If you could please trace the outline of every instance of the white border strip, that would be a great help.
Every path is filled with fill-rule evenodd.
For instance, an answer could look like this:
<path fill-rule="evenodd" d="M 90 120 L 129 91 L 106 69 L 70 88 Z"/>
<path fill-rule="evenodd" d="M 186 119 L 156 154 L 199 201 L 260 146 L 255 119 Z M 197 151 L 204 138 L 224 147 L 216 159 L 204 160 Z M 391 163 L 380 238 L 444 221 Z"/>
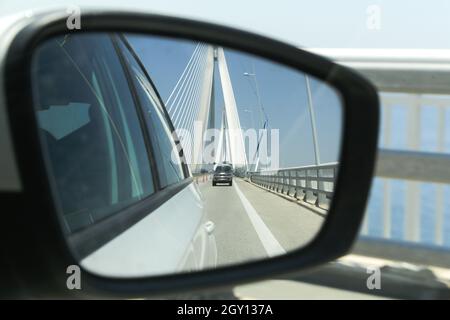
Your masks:
<path fill-rule="evenodd" d="M 240 199 L 251 222 L 257 234 L 269 257 L 281 255 L 286 253 L 286 252 L 263 221 L 257 212 L 246 197 L 244 195 L 239 188 L 235 182 L 234 187 Z"/>

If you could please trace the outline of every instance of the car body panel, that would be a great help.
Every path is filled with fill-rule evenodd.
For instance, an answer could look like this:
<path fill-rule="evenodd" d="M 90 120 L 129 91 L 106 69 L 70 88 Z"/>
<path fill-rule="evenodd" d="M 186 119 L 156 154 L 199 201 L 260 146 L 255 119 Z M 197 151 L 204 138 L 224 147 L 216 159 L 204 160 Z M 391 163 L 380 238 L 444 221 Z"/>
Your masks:
<path fill-rule="evenodd" d="M 0 161 L 0 191 L 20 191 L 22 188 L 11 137 L 10 125 L 7 120 L 8 116 L 6 104 L 4 88 L 5 60 L 9 47 L 15 35 L 23 28 L 26 23 L 26 20 L 24 14 L 17 14 L 0 18 L 0 47 L 0 133 L 0 148 L 1 152 Z"/>
<path fill-rule="evenodd" d="M 85 268 L 95 273 L 101 271 L 101 275 L 115 277 L 135 277 L 184 271 L 190 271 L 204 268 L 207 264 L 216 263 L 213 258 L 217 256 L 215 242 L 204 226 L 206 217 L 202 200 L 192 183 L 143 219 L 109 242 L 82 260 L 81 265 Z M 211 256 L 209 259 L 204 256 Z"/>
<path fill-rule="evenodd" d="M 203 265 L 215 265 L 217 258 L 217 251 L 213 234 L 209 234 L 203 225 L 208 221 L 207 214 L 204 210 L 199 190 L 191 183 L 163 205 L 114 239 L 81 261 L 81 265 L 92 270 L 101 270 L 105 275 L 116 276 L 141 276 L 158 271 L 167 273 L 173 270 L 186 270 L 201 269 Z M 12 141 L 7 109 L 4 80 L 6 57 L 13 39 L 29 22 L 26 12 L 4 16 L 0 19 L 0 82 L 0 148 L 1 152 L 0 163 L 0 191 L 17 192 L 22 191 L 22 186 Z M 155 255 L 159 257 L 156 264 L 152 264 L 152 259 Z M 159 236 L 166 238 L 168 243 L 162 242 Z M 151 242 L 152 238 L 160 240 Z M 142 254 L 147 251 L 153 254 Z M 131 245 L 135 247 L 129 251 Z M 139 267 L 145 267 L 139 271 Z"/>

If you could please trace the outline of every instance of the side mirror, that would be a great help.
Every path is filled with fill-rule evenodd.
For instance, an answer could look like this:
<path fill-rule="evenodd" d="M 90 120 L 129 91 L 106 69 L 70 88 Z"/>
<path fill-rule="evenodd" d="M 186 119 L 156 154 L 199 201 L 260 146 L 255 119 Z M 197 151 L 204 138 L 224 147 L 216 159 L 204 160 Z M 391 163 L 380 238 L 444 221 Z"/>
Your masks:
<path fill-rule="evenodd" d="M 202 22 L 154 15 L 85 12 L 82 17 L 82 30 L 67 31 L 66 14 L 55 12 L 34 17 L 20 30 L 13 29 L 7 51 L 3 75 L 9 131 L 0 125 L 0 135 L 11 137 L 17 190 L 0 194 L 7 207 L 0 230 L 1 251 L 7 253 L 12 272 L 1 273 L 2 283 L 20 281 L 23 292 L 37 296 L 73 296 L 80 293 L 66 289 L 67 268 L 72 265 L 81 266 L 83 295 L 95 297 L 139 297 L 251 281 L 310 268 L 339 257 L 349 250 L 359 230 L 372 178 L 378 133 L 378 97 L 372 85 L 357 73 L 314 54 L 271 39 L 238 30 Z M 265 134 L 277 138 L 265 144 Z M 216 134 L 213 139 L 206 138 L 209 129 Z M 199 186 L 191 184 L 194 177 Z"/>

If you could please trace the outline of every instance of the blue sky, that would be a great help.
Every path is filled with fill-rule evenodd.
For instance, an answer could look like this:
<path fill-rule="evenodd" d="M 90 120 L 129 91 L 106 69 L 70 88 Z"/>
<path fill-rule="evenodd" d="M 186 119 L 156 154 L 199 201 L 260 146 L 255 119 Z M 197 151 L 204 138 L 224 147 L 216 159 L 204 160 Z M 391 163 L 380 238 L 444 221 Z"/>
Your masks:
<path fill-rule="evenodd" d="M 311 165 L 315 163 L 312 135 L 307 99 L 304 75 L 299 72 L 260 58 L 224 48 L 242 128 L 261 128 L 260 112 L 253 79 L 243 76 L 244 72 L 256 73 L 262 104 L 269 120 L 270 129 L 278 129 L 280 138 L 280 166 L 285 167 L 305 165 Z M 131 36 L 127 37 L 147 69 L 164 101 L 166 101 L 184 69 L 197 43 L 172 39 L 144 36 Z M 337 94 L 329 87 L 317 80 L 311 79 L 312 94 L 316 119 L 321 163 L 336 161 L 338 157 L 341 128 L 341 106 Z M 220 88 L 220 80 L 216 71 L 215 84 L 216 126 L 220 128 L 220 117 L 223 107 L 223 99 Z M 253 154 L 248 156 L 253 159 Z"/>
<path fill-rule="evenodd" d="M 209 21 L 241 28 L 277 38 L 299 46 L 310 47 L 383 48 L 450 48 L 448 37 L 450 33 L 450 21 L 448 17 L 450 10 L 450 2 L 446 0 L 398 0 L 392 1 L 384 0 L 347 0 L 341 1 L 319 0 L 252 0 L 248 1 L 236 0 L 219 1 L 203 0 L 130 0 L 124 1 L 118 0 L 41 0 L 18 0 L 13 2 L 9 1 L 0 1 L 0 16 L 31 9 L 59 8 L 64 10 L 69 5 L 80 5 L 81 9 L 104 6 L 121 10 L 136 10 L 144 12 L 179 16 Z M 378 5 L 381 10 L 381 28 L 375 31 L 367 29 L 367 8 L 371 5 Z"/>

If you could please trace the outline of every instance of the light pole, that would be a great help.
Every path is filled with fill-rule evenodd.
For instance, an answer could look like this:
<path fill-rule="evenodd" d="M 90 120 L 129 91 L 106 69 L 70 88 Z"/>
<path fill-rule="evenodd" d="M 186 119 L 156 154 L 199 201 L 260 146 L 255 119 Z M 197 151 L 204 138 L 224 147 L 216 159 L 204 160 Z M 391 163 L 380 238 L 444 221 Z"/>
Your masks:
<path fill-rule="evenodd" d="M 314 149 L 315 157 L 315 162 L 316 166 L 320 166 L 320 153 L 317 135 L 316 123 L 315 112 L 313 102 L 309 78 L 305 73 L 305 78 L 306 88 L 308 100 L 308 105 L 310 117 L 312 133 Z M 325 196 L 319 192 L 317 196 L 317 200 L 320 204 L 320 202 L 325 200 Z M 324 181 L 318 181 L 317 186 L 319 190 L 324 190 Z M 320 175 L 320 169 L 317 169 L 317 179 Z M 311 187 L 309 184 L 307 187 Z"/>
<path fill-rule="evenodd" d="M 313 103 L 311 90 L 310 83 L 308 76 L 305 74 L 305 78 L 307 94 L 308 98 L 308 105 L 310 117 L 312 132 L 313 141 L 316 165 L 320 165 L 320 154 L 317 136 L 316 123 L 314 108 Z"/>
<path fill-rule="evenodd" d="M 263 107 L 259 90 L 259 88 L 255 73 L 252 73 L 244 72 L 243 76 L 250 77 L 253 79 L 255 86 L 255 91 L 257 99 L 257 102 L 260 109 L 260 114 L 261 128 L 264 124 L 264 122 L 263 115 L 264 111 Z M 264 115 L 265 117 L 265 114 Z"/>
<path fill-rule="evenodd" d="M 260 114 L 261 128 L 264 129 L 265 125 L 265 121 L 267 125 L 267 120 L 268 120 L 263 107 L 260 94 L 258 83 L 256 78 L 256 74 L 254 71 L 254 66 L 253 68 L 253 73 L 246 72 L 245 71 L 243 75 L 247 77 L 251 77 L 253 79 L 255 86 L 255 91 L 258 103 Z M 259 166 L 259 144 L 261 139 L 263 135 L 263 132 L 261 132 L 261 135 L 258 140 L 257 152 L 255 154 L 256 162 L 254 171 L 257 171 Z"/>
<path fill-rule="evenodd" d="M 242 109 L 244 113 L 246 113 L 250 115 L 251 125 L 253 129 L 256 129 L 254 121 L 253 112 L 253 111 L 249 109 L 244 108 Z"/>

